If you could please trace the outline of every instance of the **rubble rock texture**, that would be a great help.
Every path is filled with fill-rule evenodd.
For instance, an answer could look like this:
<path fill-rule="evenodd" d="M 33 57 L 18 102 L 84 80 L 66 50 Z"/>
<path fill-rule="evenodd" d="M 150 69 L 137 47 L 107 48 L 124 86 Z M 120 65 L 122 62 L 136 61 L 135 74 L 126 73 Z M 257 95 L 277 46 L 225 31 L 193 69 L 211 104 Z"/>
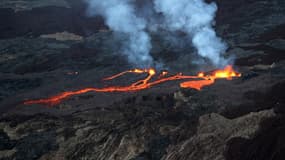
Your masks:
<path fill-rule="evenodd" d="M 191 118 L 176 110 L 164 107 L 155 107 L 151 110 L 145 106 L 127 109 L 120 107 L 112 106 L 113 111 L 105 111 L 101 109 L 92 110 L 74 115 L 71 120 L 70 117 L 56 117 L 40 114 L 35 116 L 7 115 L 1 119 L 1 136 L 2 144 L 1 149 L 7 159 L 21 158 L 26 159 L 122 159 L 165 159 L 169 160 L 180 159 L 225 159 L 224 154 L 227 149 L 227 142 L 230 142 L 237 138 L 248 140 L 254 139 L 259 130 L 261 130 L 260 123 L 267 119 L 275 117 L 273 110 L 267 110 L 249 114 L 235 119 L 228 119 L 218 114 L 206 114 L 200 117 L 198 122 L 191 120 Z M 16 122 L 11 119 L 18 117 L 19 122 Z"/>

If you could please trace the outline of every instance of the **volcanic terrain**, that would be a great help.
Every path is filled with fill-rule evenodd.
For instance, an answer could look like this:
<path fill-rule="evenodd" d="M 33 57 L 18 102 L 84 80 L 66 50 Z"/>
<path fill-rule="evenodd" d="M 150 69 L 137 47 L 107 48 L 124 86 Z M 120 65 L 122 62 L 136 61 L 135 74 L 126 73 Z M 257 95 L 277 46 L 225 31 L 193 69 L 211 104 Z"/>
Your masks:
<path fill-rule="evenodd" d="M 79 160 L 186 160 L 285 160 L 285 26 L 285 0 L 233 0 L 216 0 L 219 8 L 216 19 L 216 28 L 218 35 L 228 43 L 229 48 L 225 56 L 233 56 L 235 60 L 233 66 L 236 72 L 241 73 L 241 77 L 235 77 L 231 79 L 216 79 L 214 84 L 198 89 L 178 87 L 185 80 L 169 81 L 140 91 L 120 92 L 90 92 L 72 96 L 54 104 L 24 103 L 30 100 L 34 100 L 51 97 L 67 91 L 75 91 L 89 87 L 104 88 L 110 86 L 125 86 L 144 78 L 147 74 L 127 74 L 105 82 L 104 78 L 133 68 L 121 54 L 117 54 L 122 39 L 117 39 L 113 32 L 104 24 L 104 20 L 99 16 L 91 17 L 86 15 L 86 3 L 82 0 L 1 0 L 0 7 L 0 160 L 60 160 L 64 159 Z M 172 74 L 181 73 L 196 76 L 201 71 L 207 72 L 216 69 L 206 64 L 199 65 L 193 62 L 199 60 L 196 54 L 190 54 L 194 49 L 190 46 L 176 46 L 163 37 L 166 33 L 162 31 L 151 35 L 153 46 L 151 53 L 155 60 L 165 63 L 165 68 L 156 70 Z M 144 1 L 137 0 L 139 4 Z"/>

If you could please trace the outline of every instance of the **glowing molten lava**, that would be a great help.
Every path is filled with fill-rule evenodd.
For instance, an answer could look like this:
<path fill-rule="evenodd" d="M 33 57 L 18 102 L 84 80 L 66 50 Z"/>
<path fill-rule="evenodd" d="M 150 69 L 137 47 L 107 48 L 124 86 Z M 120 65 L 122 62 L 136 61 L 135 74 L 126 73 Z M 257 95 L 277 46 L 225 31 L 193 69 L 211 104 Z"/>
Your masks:
<path fill-rule="evenodd" d="M 115 79 L 123 75 L 128 73 L 141 74 L 147 74 L 146 78 L 139 80 L 127 86 L 112 86 L 104 88 L 87 88 L 75 91 L 70 91 L 64 92 L 59 94 L 45 99 L 29 100 L 23 103 L 27 105 L 32 104 L 39 104 L 54 105 L 59 103 L 63 100 L 75 95 L 83 94 L 89 92 L 126 92 L 137 91 L 149 88 L 156 85 L 169 81 L 180 80 L 184 80 L 189 79 L 185 82 L 180 83 L 180 87 L 185 88 L 192 88 L 200 91 L 202 87 L 210 85 L 214 83 L 216 79 L 226 79 L 230 80 L 234 77 L 239 77 L 242 75 L 233 70 L 232 66 L 227 66 L 223 69 L 214 71 L 208 74 L 202 72 L 195 76 L 186 76 L 181 73 L 174 75 L 167 76 L 168 72 L 164 71 L 157 77 L 155 69 L 149 68 L 151 69 L 136 69 L 123 72 L 103 79 L 106 81 Z"/>
<path fill-rule="evenodd" d="M 185 88 L 193 88 L 199 90 L 201 90 L 202 87 L 212 85 L 215 81 L 217 79 L 226 79 L 230 80 L 234 77 L 241 77 L 241 74 L 234 71 L 232 67 L 232 66 L 229 65 L 224 68 L 225 69 L 219 70 L 217 70 L 213 72 L 208 75 L 204 75 L 206 74 L 202 72 L 197 75 L 198 77 L 203 79 L 204 80 L 194 81 L 187 81 L 180 84 L 180 87 Z"/>

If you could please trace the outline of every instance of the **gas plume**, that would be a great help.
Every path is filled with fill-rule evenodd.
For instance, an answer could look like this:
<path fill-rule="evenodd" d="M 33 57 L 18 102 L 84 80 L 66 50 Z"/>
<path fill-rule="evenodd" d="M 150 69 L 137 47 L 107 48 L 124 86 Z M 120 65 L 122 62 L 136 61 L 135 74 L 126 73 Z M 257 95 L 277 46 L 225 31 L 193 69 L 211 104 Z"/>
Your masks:
<path fill-rule="evenodd" d="M 127 55 L 130 62 L 139 66 L 148 66 L 153 64 L 153 59 L 149 53 L 151 49 L 151 39 L 148 32 L 154 32 L 160 29 L 166 30 L 169 32 L 183 31 L 191 41 L 192 45 L 196 48 L 198 54 L 202 57 L 209 59 L 214 65 L 219 67 L 224 66 L 228 63 L 228 60 L 223 57 L 223 56 L 228 46 L 216 34 L 214 27 L 215 14 L 217 10 L 217 5 L 214 3 L 207 3 L 203 0 L 154 0 L 152 1 L 148 0 L 146 4 L 137 0 L 87 0 L 89 7 L 88 12 L 92 15 L 99 15 L 103 16 L 108 26 L 115 32 L 125 33 L 128 37 L 128 41 L 123 48 L 122 53 Z"/>
<path fill-rule="evenodd" d="M 151 47 L 150 37 L 146 31 L 145 32 L 147 22 L 142 18 L 138 17 L 135 13 L 135 9 L 130 0 L 87 0 L 89 6 L 88 13 L 91 15 L 99 15 L 103 16 L 107 25 L 115 32 L 123 33 L 127 35 L 128 40 L 124 43 L 125 45 L 121 52 L 127 56 L 130 62 L 136 65 L 143 66 L 147 66 L 152 64 L 152 58 L 149 54 Z"/>
<path fill-rule="evenodd" d="M 215 15 L 218 6 L 214 3 L 207 3 L 202 0 L 181 0 L 177 1 L 173 0 L 155 0 L 154 2 L 156 11 L 162 13 L 164 17 L 164 27 L 170 31 L 184 31 L 192 39 L 192 43 L 197 50 L 199 55 L 206 58 L 210 59 L 213 64 L 217 66 L 224 65 L 226 64 L 226 60 L 221 56 L 227 50 L 226 44 L 217 36 L 213 27 Z"/>

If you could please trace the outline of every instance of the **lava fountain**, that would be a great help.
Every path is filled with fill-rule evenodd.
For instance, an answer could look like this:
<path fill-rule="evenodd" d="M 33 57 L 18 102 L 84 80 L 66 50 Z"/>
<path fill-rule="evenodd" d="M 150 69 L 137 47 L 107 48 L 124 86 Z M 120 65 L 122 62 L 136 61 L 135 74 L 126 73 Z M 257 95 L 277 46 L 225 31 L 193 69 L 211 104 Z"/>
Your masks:
<path fill-rule="evenodd" d="M 192 76 L 184 75 L 180 73 L 173 75 L 168 76 L 168 72 L 164 71 L 157 76 L 156 70 L 152 68 L 148 69 L 136 69 L 125 71 L 115 75 L 102 79 L 105 81 L 113 80 L 119 77 L 129 73 L 138 74 L 146 74 L 146 77 L 126 86 L 111 86 L 103 88 L 95 88 L 91 87 L 78 90 L 74 91 L 69 91 L 63 92 L 51 97 L 40 99 L 30 100 L 24 101 L 24 105 L 37 104 L 50 105 L 54 105 L 58 104 L 62 101 L 72 96 L 77 95 L 83 94 L 89 92 L 127 92 L 138 91 L 153 87 L 153 86 L 169 81 L 182 80 L 186 80 L 185 82 L 181 82 L 180 85 L 181 88 L 190 88 L 198 90 L 201 90 L 204 86 L 208 86 L 214 84 L 216 79 L 225 79 L 230 80 L 235 77 L 241 77 L 241 74 L 235 71 L 232 66 L 228 65 L 223 69 L 216 70 L 211 72 L 207 74 L 203 72 L 198 73 L 196 76 Z"/>

